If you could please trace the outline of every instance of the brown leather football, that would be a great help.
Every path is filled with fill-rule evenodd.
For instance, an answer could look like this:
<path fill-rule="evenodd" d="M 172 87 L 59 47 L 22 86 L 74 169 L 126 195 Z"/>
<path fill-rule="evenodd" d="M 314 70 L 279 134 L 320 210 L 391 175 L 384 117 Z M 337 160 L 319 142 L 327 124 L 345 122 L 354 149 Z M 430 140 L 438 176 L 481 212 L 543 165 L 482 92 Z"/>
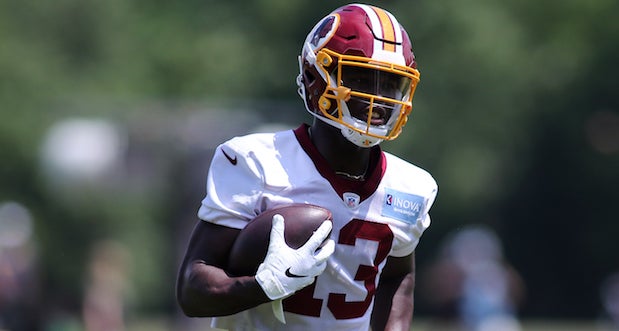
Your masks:
<path fill-rule="evenodd" d="M 294 204 L 284 205 L 263 212 L 250 221 L 240 232 L 234 243 L 230 252 L 228 266 L 226 269 L 230 274 L 236 276 L 255 275 L 258 267 L 263 261 L 267 253 L 273 216 L 280 213 L 284 218 L 284 235 L 287 245 L 295 249 L 300 247 L 306 243 L 316 229 L 321 225 L 324 220 L 332 220 L 332 215 L 330 211 L 322 207 L 310 204 L 296 203 Z"/>

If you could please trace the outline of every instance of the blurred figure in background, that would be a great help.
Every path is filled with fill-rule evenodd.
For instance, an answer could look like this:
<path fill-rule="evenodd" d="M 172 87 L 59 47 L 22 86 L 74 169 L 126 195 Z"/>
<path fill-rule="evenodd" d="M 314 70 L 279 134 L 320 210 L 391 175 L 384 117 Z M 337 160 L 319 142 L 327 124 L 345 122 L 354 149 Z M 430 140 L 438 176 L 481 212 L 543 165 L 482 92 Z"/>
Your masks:
<path fill-rule="evenodd" d="M 425 275 L 426 286 L 425 295 L 439 316 L 443 329 L 451 328 L 455 330 L 478 331 L 516 331 L 521 330 L 517 316 L 517 307 L 523 298 L 524 286 L 519 275 L 504 259 L 500 240 L 492 230 L 484 226 L 476 225 L 467 227 L 449 236 L 436 263 L 430 267 Z"/>
<path fill-rule="evenodd" d="M 0 202 L 0 330 L 21 331 L 34 331 L 40 329 L 39 294 L 39 282 L 36 245 L 32 239 L 32 232 L 33 224 L 29 210 L 20 203 L 12 201 Z"/>
<path fill-rule="evenodd" d="M 615 273 L 606 278 L 606 279 L 602 284 L 600 290 L 601 302 L 603 310 L 600 322 L 599 323 L 599 329 L 605 331 L 615 331 L 619 330 L 619 273 Z"/>
<path fill-rule="evenodd" d="M 83 306 L 83 319 L 85 331 L 121 331 L 125 329 L 124 312 L 128 278 L 127 272 L 128 260 L 128 251 L 123 245 L 114 241 L 103 241 L 96 244 L 93 249 L 87 276 L 85 295 Z"/>

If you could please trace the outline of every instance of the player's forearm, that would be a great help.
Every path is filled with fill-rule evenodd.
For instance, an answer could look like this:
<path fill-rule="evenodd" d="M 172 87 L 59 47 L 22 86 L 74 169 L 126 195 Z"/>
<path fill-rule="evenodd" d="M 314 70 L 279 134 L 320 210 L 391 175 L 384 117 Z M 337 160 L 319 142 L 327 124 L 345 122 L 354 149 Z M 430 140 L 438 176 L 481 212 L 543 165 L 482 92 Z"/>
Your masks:
<path fill-rule="evenodd" d="M 198 262 L 194 262 L 182 277 L 181 283 L 179 287 L 177 295 L 179 303 L 184 313 L 190 317 L 207 317 L 229 315 L 251 308 L 263 303 L 270 301 L 253 276 L 247 276 L 230 278 L 222 269 Z"/>
<path fill-rule="evenodd" d="M 414 305 L 413 295 L 414 287 L 414 273 L 412 272 L 403 276 L 385 279 L 381 279 L 375 298 L 374 310 L 372 316 L 371 323 L 373 331 L 379 331 L 386 330 L 393 331 L 397 330 L 408 331 L 411 323 Z"/>
<path fill-rule="evenodd" d="M 386 331 L 409 331 L 413 315 L 414 307 L 414 290 L 415 280 L 414 273 L 410 273 L 403 278 L 398 288 L 393 297 L 388 319 L 384 329 Z"/>

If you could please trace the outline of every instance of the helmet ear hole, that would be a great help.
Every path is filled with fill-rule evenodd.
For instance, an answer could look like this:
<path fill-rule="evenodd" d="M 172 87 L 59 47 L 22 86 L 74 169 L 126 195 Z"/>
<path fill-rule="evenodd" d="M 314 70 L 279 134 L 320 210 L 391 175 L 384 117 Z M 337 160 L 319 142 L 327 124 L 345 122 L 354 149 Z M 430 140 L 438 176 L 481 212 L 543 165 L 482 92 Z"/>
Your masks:
<path fill-rule="evenodd" d="M 312 84 L 314 83 L 316 79 L 314 75 L 309 71 L 311 70 L 304 70 L 304 75 L 303 75 L 305 79 L 303 80 L 308 84 Z"/>

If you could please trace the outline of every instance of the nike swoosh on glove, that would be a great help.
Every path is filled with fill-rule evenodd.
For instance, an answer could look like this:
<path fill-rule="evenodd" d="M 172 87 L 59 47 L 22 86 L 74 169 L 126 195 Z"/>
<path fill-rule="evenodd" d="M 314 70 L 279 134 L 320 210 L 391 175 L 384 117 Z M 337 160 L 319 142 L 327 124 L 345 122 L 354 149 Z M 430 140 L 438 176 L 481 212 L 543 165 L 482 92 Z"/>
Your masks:
<path fill-rule="evenodd" d="M 284 234 L 285 222 L 283 216 L 277 214 L 273 216 L 268 249 L 265 259 L 258 268 L 255 278 L 268 297 L 273 300 L 284 298 L 314 282 L 316 276 L 320 275 L 326 269 L 326 261 L 334 252 L 335 244 L 332 239 L 327 240 L 322 248 L 316 250 L 328 236 L 332 228 L 331 220 L 325 220 L 304 245 L 297 249 L 293 249 L 285 243 Z"/>

